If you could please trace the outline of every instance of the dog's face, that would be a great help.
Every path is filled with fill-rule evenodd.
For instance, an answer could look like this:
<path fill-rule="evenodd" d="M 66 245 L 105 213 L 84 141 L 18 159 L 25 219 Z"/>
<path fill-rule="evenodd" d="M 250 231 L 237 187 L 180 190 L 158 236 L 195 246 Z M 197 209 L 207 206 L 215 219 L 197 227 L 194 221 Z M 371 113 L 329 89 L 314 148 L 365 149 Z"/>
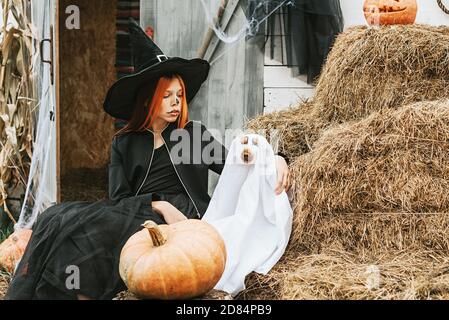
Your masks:
<path fill-rule="evenodd" d="M 259 142 L 257 137 L 250 137 L 246 135 L 244 135 L 243 137 L 242 135 L 240 142 L 243 147 L 241 154 L 241 158 L 244 164 L 249 164 L 255 163 L 257 151 L 254 149 L 258 148 Z"/>

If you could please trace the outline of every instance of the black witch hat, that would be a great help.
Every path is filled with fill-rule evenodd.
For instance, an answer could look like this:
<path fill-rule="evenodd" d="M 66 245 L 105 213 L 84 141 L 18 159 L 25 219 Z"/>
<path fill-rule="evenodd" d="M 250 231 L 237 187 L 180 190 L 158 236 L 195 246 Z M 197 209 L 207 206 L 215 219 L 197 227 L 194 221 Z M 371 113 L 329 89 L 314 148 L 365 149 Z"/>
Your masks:
<path fill-rule="evenodd" d="M 188 60 L 178 57 L 167 57 L 145 32 L 140 27 L 134 19 L 130 18 L 128 26 L 129 26 L 130 37 L 133 54 L 134 73 L 123 77 L 114 83 L 108 91 L 103 106 L 105 111 L 115 118 L 129 120 L 133 113 L 138 90 L 142 85 L 155 80 L 166 74 L 171 74 L 175 73 L 181 76 L 185 84 L 186 90 L 186 99 L 189 103 L 196 94 L 207 77 L 209 72 L 210 67 L 209 63 L 205 60 L 197 58 Z"/>

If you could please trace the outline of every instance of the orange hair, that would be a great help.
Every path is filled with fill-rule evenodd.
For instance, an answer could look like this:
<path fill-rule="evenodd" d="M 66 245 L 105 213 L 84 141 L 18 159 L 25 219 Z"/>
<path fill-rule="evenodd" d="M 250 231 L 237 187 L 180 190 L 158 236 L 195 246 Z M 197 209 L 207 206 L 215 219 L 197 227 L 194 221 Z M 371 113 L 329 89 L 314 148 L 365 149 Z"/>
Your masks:
<path fill-rule="evenodd" d="M 137 94 L 135 109 L 132 116 L 127 125 L 118 131 L 116 135 L 134 131 L 144 131 L 148 128 L 149 130 L 157 116 L 161 112 L 162 106 L 162 99 L 172 79 L 176 78 L 179 80 L 183 93 L 181 100 L 181 110 L 178 119 L 178 128 L 183 128 L 188 121 L 188 107 L 186 97 L 186 91 L 184 82 L 180 76 L 176 74 L 161 76 L 156 82 L 148 83 L 140 88 Z"/>

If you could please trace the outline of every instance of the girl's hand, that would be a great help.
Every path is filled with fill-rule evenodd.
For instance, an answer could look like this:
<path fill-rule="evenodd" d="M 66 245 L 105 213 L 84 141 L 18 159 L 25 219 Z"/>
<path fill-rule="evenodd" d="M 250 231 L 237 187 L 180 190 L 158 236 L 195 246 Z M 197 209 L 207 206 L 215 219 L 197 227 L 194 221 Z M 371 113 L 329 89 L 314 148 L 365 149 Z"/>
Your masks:
<path fill-rule="evenodd" d="M 162 216 L 167 223 L 168 224 L 172 224 L 180 221 L 187 220 L 187 217 L 180 211 L 170 203 L 166 201 L 153 201 L 152 203 L 152 207 L 154 211 Z"/>
<path fill-rule="evenodd" d="M 278 195 L 285 189 L 286 193 L 290 188 L 291 184 L 290 183 L 290 174 L 289 169 L 287 163 L 283 157 L 275 154 L 277 173 L 277 183 L 275 189 L 276 195 Z"/>

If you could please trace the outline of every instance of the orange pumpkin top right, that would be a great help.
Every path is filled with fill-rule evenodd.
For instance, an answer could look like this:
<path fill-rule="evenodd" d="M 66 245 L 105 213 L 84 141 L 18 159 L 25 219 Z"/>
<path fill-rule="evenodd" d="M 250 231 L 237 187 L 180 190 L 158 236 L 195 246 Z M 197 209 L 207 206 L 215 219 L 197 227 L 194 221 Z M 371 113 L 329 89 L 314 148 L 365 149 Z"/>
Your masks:
<path fill-rule="evenodd" d="M 375 25 L 383 25 L 406 24 L 413 24 L 416 18 L 418 6 L 416 0 L 365 0 L 363 8 L 366 21 L 370 26 Z"/>

